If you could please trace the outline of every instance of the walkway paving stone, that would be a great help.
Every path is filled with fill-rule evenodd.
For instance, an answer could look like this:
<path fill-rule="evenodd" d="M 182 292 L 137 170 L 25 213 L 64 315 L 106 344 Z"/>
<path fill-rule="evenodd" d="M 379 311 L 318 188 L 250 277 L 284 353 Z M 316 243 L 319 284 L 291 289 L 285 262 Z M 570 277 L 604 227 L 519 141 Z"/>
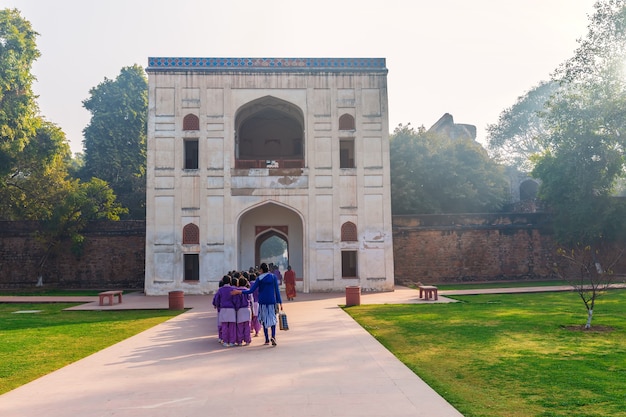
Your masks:
<path fill-rule="evenodd" d="M 453 417 L 462 415 L 428 386 L 347 315 L 338 305 L 346 303 L 343 293 L 298 294 L 296 300 L 283 303 L 289 318 L 290 331 L 278 331 L 278 347 L 263 346 L 263 337 L 255 338 L 250 346 L 225 348 L 217 343 L 215 311 L 211 304 L 212 296 L 185 296 L 186 312 L 168 321 L 12 391 L 0 396 L 0 417 L 106 417 L 234 416 L 361 417 Z M 78 301 L 86 303 L 72 309 L 94 310 L 168 308 L 168 296 L 150 297 L 134 293 L 126 295 L 122 304 L 99 306 L 97 296 Z M 361 304 L 435 303 L 419 299 L 418 291 L 398 286 L 394 292 L 361 294 Z M 484 290 L 440 291 L 439 303 L 453 301 L 445 295 L 489 292 Z M 568 290 L 568 287 L 548 288 L 501 289 L 497 292 L 526 292 Z M 0 302 L 17 302 L 6 297 L 0 297 Z M 51 297 L 48 302 L 61 301 Z"/>

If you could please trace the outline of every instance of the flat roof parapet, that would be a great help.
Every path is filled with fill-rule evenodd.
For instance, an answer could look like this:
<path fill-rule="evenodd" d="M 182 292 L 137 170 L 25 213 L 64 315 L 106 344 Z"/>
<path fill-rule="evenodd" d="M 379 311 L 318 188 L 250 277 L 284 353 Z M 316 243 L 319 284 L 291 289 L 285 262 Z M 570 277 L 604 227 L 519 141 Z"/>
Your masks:
<path fill-rule="evenodd" d="M 248 71 L 310 71 L 322 72 L 335 71 L 382 71 L 387 72 L 385 58 L 226 58 L 174 57 L 149 57 L 147 71 L 180 70 L 227 71 L 239 70 Z"/>

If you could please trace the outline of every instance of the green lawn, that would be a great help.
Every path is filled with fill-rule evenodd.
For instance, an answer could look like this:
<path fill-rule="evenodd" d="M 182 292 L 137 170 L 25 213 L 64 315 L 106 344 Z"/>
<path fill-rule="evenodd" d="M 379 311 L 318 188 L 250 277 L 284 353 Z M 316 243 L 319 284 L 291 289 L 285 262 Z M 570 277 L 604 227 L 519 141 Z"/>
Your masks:
<path fill-rule="evenodd" d="M 566 286 L 569 284 L 562 280 L 553 280 L 549 281 L 508 281 L 494 282 L 472 283 L 439 284 L 435 284 L 439 290 L 460 290 L 479 289 L 502 288 L 516 288 L 533 287 L 556 286 Z"/>
<path fill-rule="evenodd" d="M 524 417 L 528 416 L 557 417 L 626 416 L 626 290 L 613 290 L 601 297 L 596 305 L 592 331 L 579 330 L 586 320 L 586 309 L 577 294 L 572 292 L 558 293 L 487 295 L 454 297 L 462 302 L 449 304 L 375 305 L 349 307 L 345 310 L 411 369 L 451 403 L 466 417 Z"/>
<path fill-rule="evenodd" d="M 105 348 L 162 322 L 182 312 L 166 310 L 100 311 L 62 311 L 76 304 L 51 303 L 47 304 L 0 303 L 0 394 L 4 393 L 26 383 Z M 23 313 L 18 312 L 37 311 L 41 312 Z"/>
<path fill-rule="evenodd" d="M 77 290 L 67 289 L 69 290 L 59 289 L 35 288 L 29 288 L 31 289 L 0 290 L 0 296 L 96 296 L 104 290 L 97 290 L 91 289 Z M 124 291 L 124 294 L 130 293 L 134 291 Z"/>

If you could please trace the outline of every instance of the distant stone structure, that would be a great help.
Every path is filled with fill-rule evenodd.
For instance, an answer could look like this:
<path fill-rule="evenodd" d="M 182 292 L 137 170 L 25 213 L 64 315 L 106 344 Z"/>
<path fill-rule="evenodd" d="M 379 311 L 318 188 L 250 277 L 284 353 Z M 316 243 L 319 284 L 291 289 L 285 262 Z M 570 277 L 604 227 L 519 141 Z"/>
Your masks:
<path fill-rule="evenodd" d="M 455 124 L 452 114 L 446 113 L 434 124 L 428 130 L 428 132 L 432 132 L 444 135 L 452 139 L 467 139 L 476 140 L 477 134 L 476 126 L 468 124 Z"/>
<path fill-rule="evenodd" d="M 384 58 L 148 58 L 149 94 L 145 290 L 146 294 L 164 294 L 175 289 L 193 294 L 210 293 L 216 289 L 223 274 L 232 269 L 247 269 L 262 262 L 261 248 L 267 240 L 276 237 L 285 241 L 288 249 L 288 261 L 298 275 L 299 290 L 306 292 L 343 290 L 347 286 L 360 286 L 364 290 L 393 290 L 394 280 L 389 161 L 389 135 L 386 62 Z"/>
<path fill-rule="evenodd" d="M 505 209 L 510 212 L 531 213 L 544 211 L 545 209 L 538 198 L 538 193 L 540 181 L 531 177 L 529 174 L 519 171 L 515 166 L 509 166 L 506 171 L 508 178 L 510 187 L 511 203 Z"/>

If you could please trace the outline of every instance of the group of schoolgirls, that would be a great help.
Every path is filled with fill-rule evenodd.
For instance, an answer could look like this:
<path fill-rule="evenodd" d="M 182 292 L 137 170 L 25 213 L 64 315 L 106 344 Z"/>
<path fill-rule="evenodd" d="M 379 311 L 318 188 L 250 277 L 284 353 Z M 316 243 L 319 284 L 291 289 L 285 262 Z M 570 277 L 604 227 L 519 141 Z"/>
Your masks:
<path fill-rule="evenodd" d="M 241 272 L 232 272 L 224 276 L 220 282 L 220 286 L 213 299 L 213 305 L 217 310 L 218 341 L 226 347 L 250 345 L 252 330 L 257 337 L 262 326 L 265 338 L 265 345 L 276 346 L 276 329 L 278 309 L 282 310 L 282 302 L 277 277 L 268 272 L 268 266 L 264 263 L 260 265 L 261 273 L 257 275 L 259 271 Z"/>
<path fill-rule="evenodd" d="M 251 329 L 255 329 L 255 337 L 260 329 L 260 324 L 254 310 L 258 309 L 258 301 L 255 301 L 254 294 L 244 295 L 243 294 L 233 295 L 230 293 L 235 289 L 245 289 L 249 288 L 249 279 L 255 279 L 257 275 L 246 273 L 246 276 L 239 272 L 231 272 L 223 277 L 219 284 L 219 288 L 213 299 L 213 305 L 217 310 L 217 319 L 218 341 L 226 347 L 239 346 L 244 346 L 251 343 Z"/>

